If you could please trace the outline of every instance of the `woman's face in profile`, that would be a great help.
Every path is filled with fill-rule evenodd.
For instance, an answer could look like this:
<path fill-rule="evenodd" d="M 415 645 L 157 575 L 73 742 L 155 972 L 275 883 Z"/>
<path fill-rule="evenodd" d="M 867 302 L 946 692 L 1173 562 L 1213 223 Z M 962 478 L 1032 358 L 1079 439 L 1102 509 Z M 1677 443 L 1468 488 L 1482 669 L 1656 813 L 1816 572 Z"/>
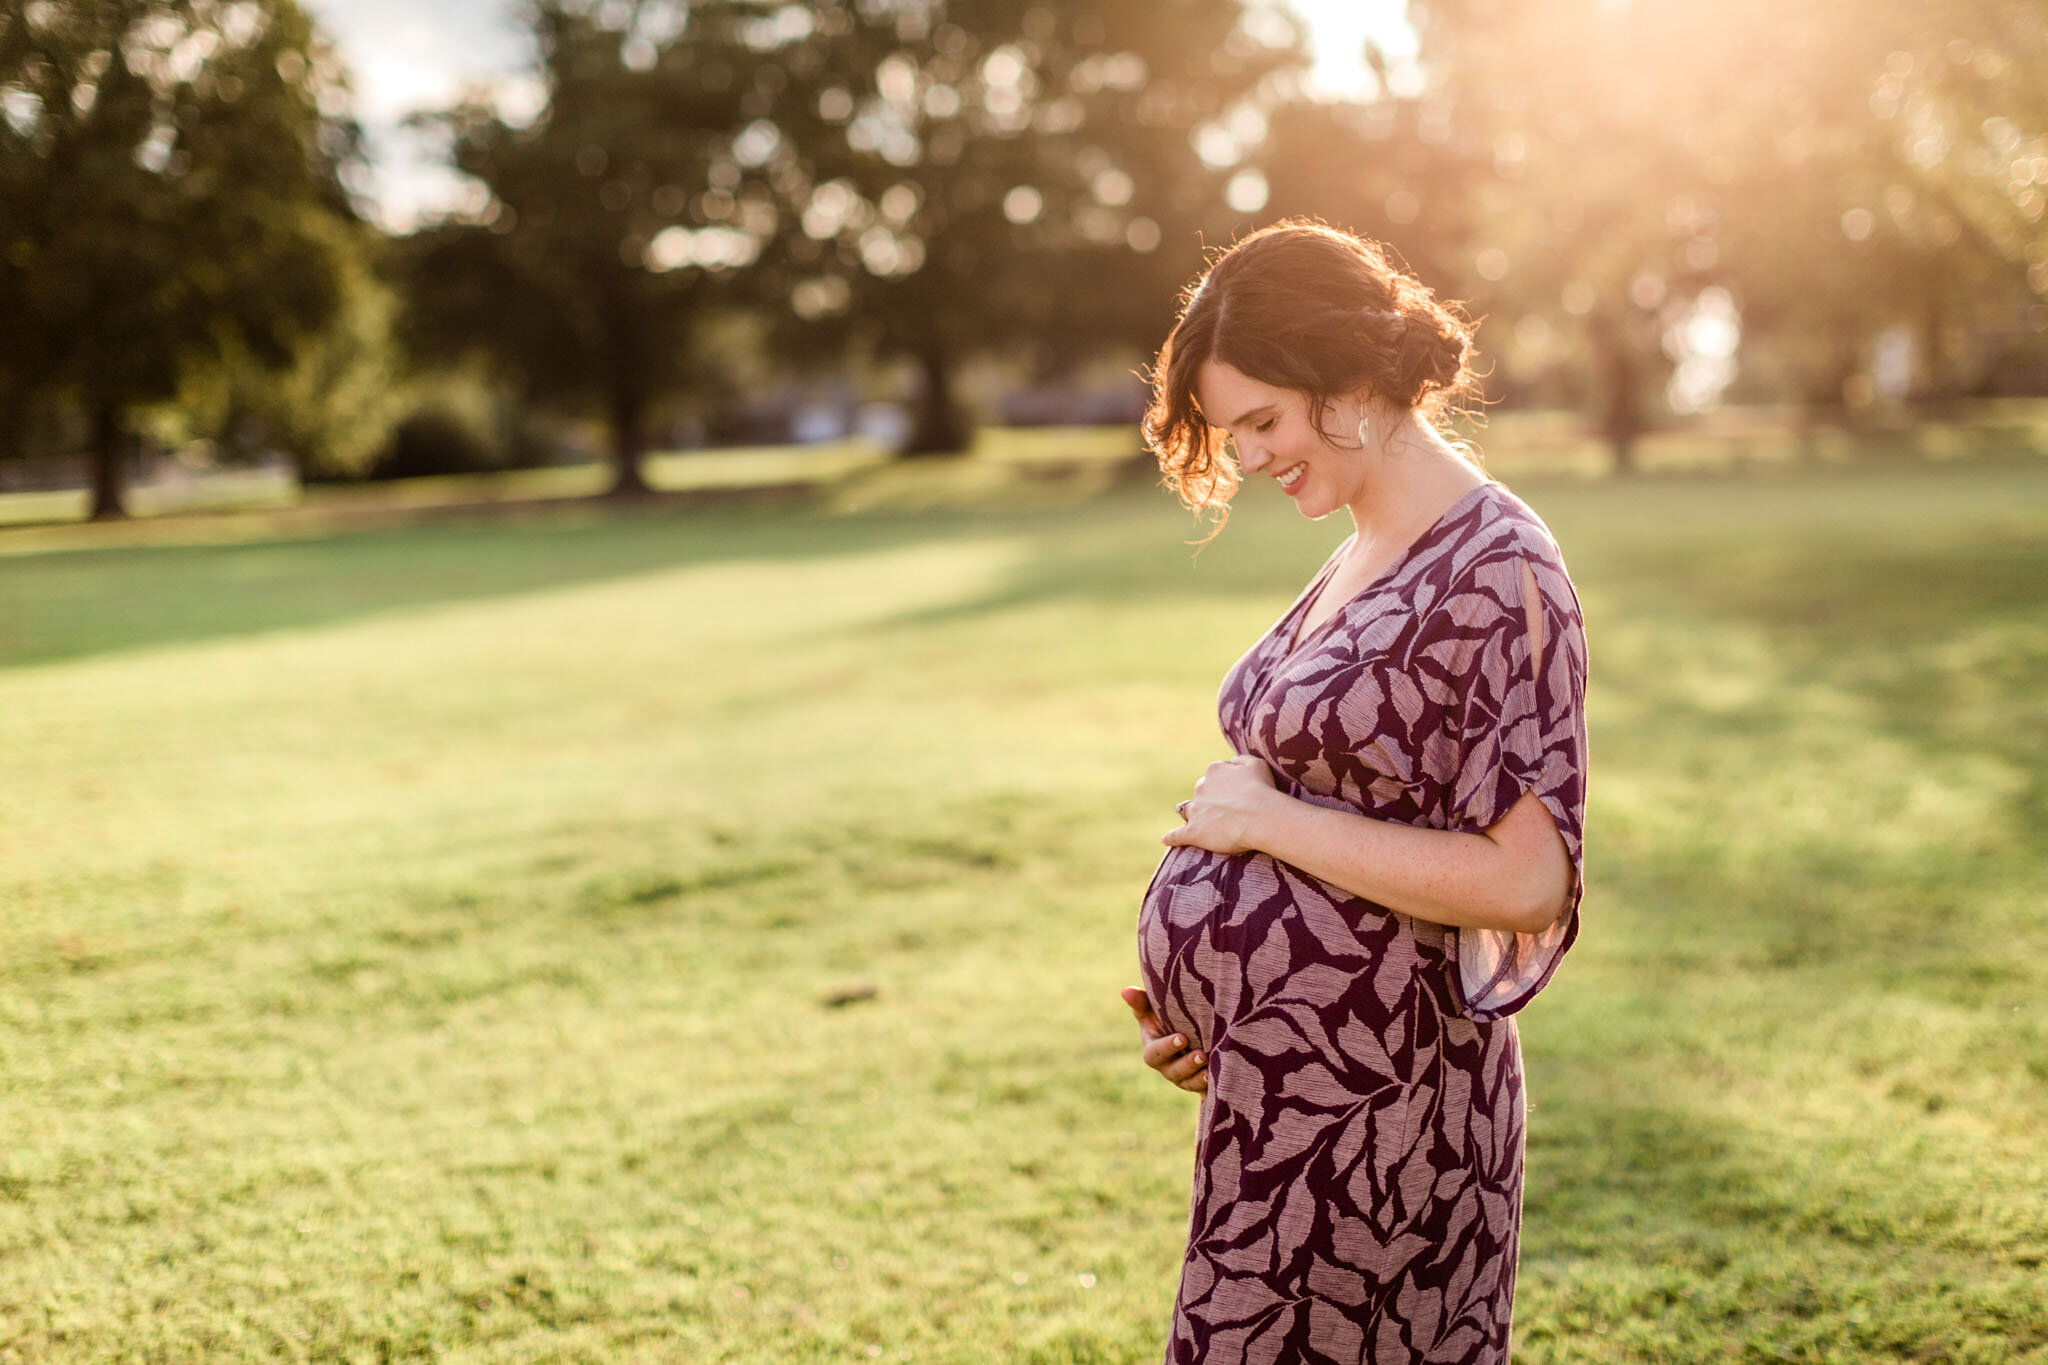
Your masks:
<path fill-rule="evenodd" d="M 1326 406 L 1323 431 L 1316 428 L 1307 394 L 1263 382 L 1222 361 L 1211 357 L 1198 370 L 1195 398 L 1207 422 L 1225 432 L 1245 476 L 1270 476 L 1309 519 L 1318 519 L 1354 502 L 1361 495 L 1362 451 L 1355 445 L 1333 444 L 1331 433 L 1355 433 L 1364 411 L 1356 399 L 1334 399 Z"/>

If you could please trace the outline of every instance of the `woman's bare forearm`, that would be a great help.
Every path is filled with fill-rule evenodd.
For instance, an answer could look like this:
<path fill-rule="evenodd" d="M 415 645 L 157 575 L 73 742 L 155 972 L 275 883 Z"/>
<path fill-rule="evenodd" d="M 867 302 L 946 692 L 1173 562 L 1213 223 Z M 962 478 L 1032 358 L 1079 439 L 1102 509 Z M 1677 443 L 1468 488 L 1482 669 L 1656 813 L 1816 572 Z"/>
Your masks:
<path fill-rule="evenodd" d="M 1457 832 L 1417 827 L 1315 805 L 1276 791 L 1247 813 L 1243 842 L 1342 890 L 1412 917 L 1447 925 L 1535 933 L 1556 921 L 1568 894 L 1573 869 L 1542 803 L 1526 793 L 1513 811 L 1489 832 Z M 1546 849 L 1534 820 L 1548 824 L 1555 849 Z"/>

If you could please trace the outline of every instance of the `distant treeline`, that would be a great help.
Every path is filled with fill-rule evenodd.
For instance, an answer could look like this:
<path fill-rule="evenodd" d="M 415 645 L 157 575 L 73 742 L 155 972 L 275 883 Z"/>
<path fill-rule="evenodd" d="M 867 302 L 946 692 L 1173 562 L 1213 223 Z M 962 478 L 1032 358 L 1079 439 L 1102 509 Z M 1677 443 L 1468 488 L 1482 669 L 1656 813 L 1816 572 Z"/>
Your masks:
<path fill-rule="evenodd" d="M 1310 215 L 1387 240 L 1433 288 L 1469 301 L 1496 399 L 1583 408 L 1626 466 L 1635 437 L 1663 415 L 1729 398 L 1798 403 L 1819 418 L 1881 398 L 1934 404 L 1966 394 L 2048 392 L 2048 3 L 2031 0 L 1726 0 L 1716 7 L 1623 0 L 1411 0 L 1417 53 L 1369 52 L 1374 87 L 1349 102 L 1308 98 L 1302 33 L 1267 0 L 792 0 L 536 0 L 526 5 L 546 103 L 515 118 L 484 97 L 421 119 L 476 190 L 458 211 L 393 238 L 363 215 L 363 146 L 334 53 L 293 0 L 37 0 L 0 9 L 0 458 L 86 449 L 95 458 L 95 515 L 119 514 L 123 455 L 135 438 L 289 450 L 310 477 L 546 458 L 549 418 L 599 423 L 621 493 L 640 490 L 639 456 L 680 418 L 714 431 L 765 378 L 895 365 L 918 377 L 906 452 L 959 450 L 968 433 L 955 390 L 962 364 L 1001 355 L 1028 378 L 1058 385 L 1106 357 L 1137 363 L 1158 340 L 1204 251 L 1277 216 Z"/>

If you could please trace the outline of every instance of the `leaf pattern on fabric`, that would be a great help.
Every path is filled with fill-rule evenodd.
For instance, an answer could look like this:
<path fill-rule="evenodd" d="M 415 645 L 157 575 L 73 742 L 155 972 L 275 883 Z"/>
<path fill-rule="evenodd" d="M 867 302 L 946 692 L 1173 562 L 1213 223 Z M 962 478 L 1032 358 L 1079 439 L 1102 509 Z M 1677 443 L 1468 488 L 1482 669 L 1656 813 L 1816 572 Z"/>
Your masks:
<path fill-rule="evenodd" d="M 1507 1359 L 1522 1194 L 1525 1105 L 1519 1041 L 1511 1015 L 1544 987 L 1576 935 L 1583 880 L 1586 648 L 1578 601 L 1553 538 L 1538 516 L 1504 487 L 1488 483 L 1463 496 L 1386 571 L 1290 650 L 1299 620 L 1349 547 L 1342 545 L 1294 604 L 1224 677 L 1218 714 L 1231 749 L 1263 758 L 1282 789 L 1306 802 L 1435 829 L 1485 830 L 1529 791 L 1551 812 L 1570 854 L 1574 882 L 1567 910 L 1543 935 L 1463 930 L 1414 919 L 1344 892 L 1264 854 L 1225 855 L 1174 847 L 1162 859 L 1137 916 L 1142 978 L 1168 1029 L 1186 1033 L 1211 1059 L 1191 1186 L 1189 1232 L 1165 1362 L 1498 1362 Z M 1537 585 L 1541 650 L 1532 650 L 1524 564 Z"/>

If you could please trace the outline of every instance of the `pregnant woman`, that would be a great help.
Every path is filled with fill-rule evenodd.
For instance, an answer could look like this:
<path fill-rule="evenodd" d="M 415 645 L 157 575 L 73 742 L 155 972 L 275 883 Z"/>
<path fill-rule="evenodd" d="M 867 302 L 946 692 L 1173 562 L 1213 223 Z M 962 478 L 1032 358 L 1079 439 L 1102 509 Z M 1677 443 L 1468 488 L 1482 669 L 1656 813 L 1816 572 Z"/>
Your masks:
<path fill-rule="evenodd" d="M 1270 475 L 1311 521 L 1345 509 L 1355 528 L 1281 617 L 1225 675 L 1218 703 L 1231 758 L 1212 764 L 1184 803 L 1138 917 L 1143 988 L 1126 990 L 1151 1066 L 1201 1097 L 1188 1238 L 1165 1358 L 1169 1362 L 1499 1362 L 1507 1359 L 1521 1205 L 1525 1102 L 1515 1013 L 1547 983 L 1578 931 L 1586 764 L 1586 647 L 1577 599 L 1557 545 L 1534 511 L 1466 459 L 1433 426 L 1471 382 L 1468 327 L 1371 242 L 1318 225 L 1290 221 L 1248 236 L 1215 261 L 1190 294 L 1156 365 L 1146 436 L 1184 501 L 1220 512 L 1244 476 Z"/>

